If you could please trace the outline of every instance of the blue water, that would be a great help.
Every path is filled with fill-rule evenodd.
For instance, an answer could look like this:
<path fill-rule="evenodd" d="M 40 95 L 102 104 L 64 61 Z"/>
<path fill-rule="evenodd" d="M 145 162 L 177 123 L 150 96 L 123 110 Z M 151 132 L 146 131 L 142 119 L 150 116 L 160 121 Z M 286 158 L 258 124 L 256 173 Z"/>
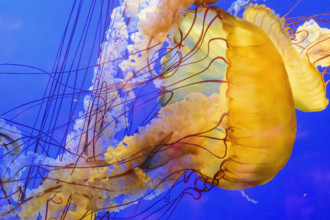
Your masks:
<path fill-rule="evenodd" d="M 176 220 L 181 218 L 192 219 L 330 219 L 330 146 L 329 142 L 330 132 L 330 107 L 322 112 L 314 113 L 306 113 L 297 111 L 297 118 L 298 128 L 296 142 L 289 162 L 279 174 L 267 184 L 246 190 L 247 194 L 259 203 L 254 204 L 246 200 L 239 191 L 228 191 L 216 188 L 209 192 L 203 194 L 202 198 L 196 201 L 189 196 L 185 196 L 171 217 Z M 50 73 L 56 67 L 55 60 L 73 2 L 72 0 L 35 0 L 31 1 L 13 0 L 7 1 L 1 0 L 0 5 L 0 64 L 23 64 L 40 68 Z M 41 71 L 25 67 L 2 65 L 0 69 L 0 115 L 15 107 L 42 97 L 46 88 L 49 76 L 41 73 Z M 290 13 L 289 17 L 302 16 L 309 16 L 330 11 L 330 2 L 322 0 L 304 0 Z M 38 108 L 24 109 L 23 113 L 16 114 L 23 111 L 12 111 L 5 116 L 9 118 L 15 117 L 15 121 L 30 125 L 34 123 Z M 276 0 L 269 0 L 264 3 L 281 15 L 285 14 L 295 5 L 296 1 Z M 74 68 L 78 66 L 82 67 L 95 65 L 97 57 L 97 53 L 82 56 L 80 64 L 76 63 Z M 83 86 L 86 90 L 91 84 L 92 71 L 86 71 L 86 80 Z M 224 0 L 217 4 L 225 8 L 229 8 L 231 1 Z M 86 37 L 86 43 L 89 47 L 93 44 L 92 37 Z M 82 17 L 87 15 L 88 11 L 84 9 L 81 13 Z M 78 76 L 78 82 L 83 83 L 83 76 Z M 61 134 L 55 133 L 54 138 L 61 138 Z M 70 104 L 63 102 L 63 109 Z M 77 33 L 80 33 L 82 27 L 78 27 Z M 65 117 L 58 120 L 66 121 Z M 78 38 L 72 44 L 77 44 Z M 64 68 L 69 69 L 70 64 Z M 10 72 L 15 74 L 2 74 Z M 70 60 L 74 55 L 69 55 Z M 325 17 L 329 21 L 329 16 Z"/>

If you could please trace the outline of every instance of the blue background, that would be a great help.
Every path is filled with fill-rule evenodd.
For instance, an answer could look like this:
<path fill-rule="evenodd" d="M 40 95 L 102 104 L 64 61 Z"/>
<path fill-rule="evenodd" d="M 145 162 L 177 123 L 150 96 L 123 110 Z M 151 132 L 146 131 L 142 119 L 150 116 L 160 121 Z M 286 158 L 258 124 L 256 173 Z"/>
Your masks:
<path fill-rule="evenodd" d="M 330 146 L 329 142 L 330 132 L 330 108 L 324 111 L 315 113 L 305 113 L 297 111 L 298 128 L 296 141 L 291 158 L 286 166 L 273 180 L 266 184 L 246 190 L 247 195 L 258 201 L 257 205 L 246 200 L 239 191 L 228 191 L 216 188 L 209 192 L 203 194 L 202 198 L 196 201 L 188 196 L 184 197 L 172 216 L 174 219 L 182 217 L 193 219 L 323 219 L 330 219 Z M 0 63 L 12 63 L 25 64 L 40 68 L 50 72 L 53 67 L 56 55 L 73 2 L 72 0 L 0 0 Z M 48 81 L 48 76 L 39 74 L 3 74 L 10 72 L 39 72 L 27 68 L 0 66 L 0 115 L 14 107 L 42 97 Z M 303 0 L 289 16 L 309 16 L 330 11 L 330 1 L 318 0 Z M 264 3 L 281 15 L 285 14 L 295 5 L 296 1 L 286 0 L 269 0 Z M 35 115 L 34 109 L 28 109 L 16 117 L 15 121 L 31 124 Z M 226 9 L 230 7 L 231 1 L 221 0 L 219 5 Z M 90 70 L 85 88 L 89 88 L 92 75 Z M 92 57 L 92 63 L 96 63 L 97 53 Z M 81 16 L 86 15 L 87 11 L 82 11 Z M 83 62 L 87 62 L 87 58 L 84 58 Z M 14 116 L 10 113 L 7 117 Z"/>

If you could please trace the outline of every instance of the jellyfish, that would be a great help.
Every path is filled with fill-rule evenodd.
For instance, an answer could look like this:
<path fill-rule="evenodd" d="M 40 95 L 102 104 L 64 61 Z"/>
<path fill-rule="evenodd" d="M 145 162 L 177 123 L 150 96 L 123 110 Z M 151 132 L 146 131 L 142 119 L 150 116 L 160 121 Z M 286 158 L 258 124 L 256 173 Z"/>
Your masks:
<path fill-rule="evenodd" d="M 21 133 L 4 120 L 1 132 L 10 141 L 2 151 L 6 159 L 1 180 L 1 188 L 5 195 L 1 216 L 16 216 L 27 219 L 43 218 L 96 219 L 97 213 L 106 210 L 104 217 L 127 208 L 144 200 L 155 200 L 162 195 L 167 199 L 167 204 L 154 208 L 157 202 L 150 206 L 155 209 L 148 217 L 158 210 L 170 211 L 180 197 L 171 200 L 170 193 L 180 181 L 187 182 L 194 178 L 193 187 L 187 188 L 184 192 L 194 191 L 198 200 L 202 193 L 216 187 L 231 190 L 244 189 L 268 183 L 285 166 L 290 157 L 295 140 L 297 127 L 295 108 L 306 112 L 321 111 L 327 107 L 326 84 L 317 66 L 329 67 L 328 29 L 320 29 L 315 21 L 309 21 L 298 29 L 296 35 L 291 35 L 284 22 L 270 9 L 263 5 L 252 5 L 246 8 L 242 18 L 235 17 L 221 8 L 209 5 L 217 1 L 171 1 L 140 1 L 128 0 L 112 10 L 110 27 L 102 44 L 91 85 L 83 101 L 84 109 L 74 121 L 73 130 L 65 135 L 65 146 L 59 145 L 56 157 L 49 157 L 47 149 L 24 152 L 25 143 L 21 141 Z M 41 179 L 37 187 L 24 183 L 25 178 L 35 181 Z M 39 134 L 36 138 L 48 140 L 49 132 Z M 146 208 L 132 216 L 138 218 L 150 209 Z M 38 167 L 33 176 L 28 176 L 33 167 Z M 132 124 L 134 120 L 139 121 L 137 126 Z M 21 160 L 30 162 L 22 165 Z M 244 7 L 251 1 L 243 2 Z M 18 133 L 14 137 L 9 133 Z M 147 116 L 142 117 L 144 111 Z"/>

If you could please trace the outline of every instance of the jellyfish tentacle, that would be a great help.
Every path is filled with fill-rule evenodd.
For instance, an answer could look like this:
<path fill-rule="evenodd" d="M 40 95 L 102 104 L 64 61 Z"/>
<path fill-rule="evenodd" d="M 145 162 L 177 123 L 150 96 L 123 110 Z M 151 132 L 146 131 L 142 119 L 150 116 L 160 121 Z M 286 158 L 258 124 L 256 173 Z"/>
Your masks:
<path fill-rule="evenodd" d="M 213 137 L 212 134 L 216 132 L 213 128 L 217 126 L 218 121 L 219 103 L 219 95 L 215 94 L 209 97 L 197 93 L 188 95 L 184 100 L 168 105 L 162 108 L 159 113 L 159 118 L 155 119 L 141 131 L 140 129 L 140 134 L 136 134 L 132 136 L 125 137 L 123 141 L 115 148 L 109 147 L 108 151 L 105 155 L 106 161 L 110 164 L 116 164 L 117 161 L 122 161 L 126 169 L 131 169 L 136 164 L 145 164 L 147 160 L 148 168 L 155 168 L 163 166 L 172 160 L 188 155 L 198 154 L 197 152 L 202 151 L 211 158 L 215 158 L 212 154 L 200 146 L 207 146 L 206 142 L 216 142 L 211 138 L 207 138 L 207 136 Z M 191 135 L 200 133 L 207 130 L 206 136 Z M 193 167 L 192 161 L 186 163 Z M 133 161 L 129 155 L 135 155 Z M 202 105 L 205 109 L 197 108 Z M 220 152 L 224 150 L 217 150 Z M 164 148 L 167 144 L 168 147 Z M 179 140 L 186 139 L 183 141 Z M 206 163 L 206 161 L 201 162 Z"/>

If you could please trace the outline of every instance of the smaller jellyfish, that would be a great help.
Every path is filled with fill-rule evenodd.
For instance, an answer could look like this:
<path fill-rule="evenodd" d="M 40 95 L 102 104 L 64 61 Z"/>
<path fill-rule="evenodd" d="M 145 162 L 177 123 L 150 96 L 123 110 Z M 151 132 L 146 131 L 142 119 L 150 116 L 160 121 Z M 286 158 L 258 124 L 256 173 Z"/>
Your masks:
<path fill-rule="evenodd" d="M 150 200 L 173 189 L 181 177 L 186 183 L 192 175 L 188 171 L 197 175 L 193 189 L 199 194 L 214 187 L 230 190 L 244 189 L 267 183 L 284 167 L 290 157 L 295 140 L 297 126 L 295 108 L 304 111 L 322 111 L 327 105 L 325 83 L 316 65 L 329 66 L 328 29 L 321 29 L 311 20 L 298 29 L 294 37 L 290 36 L 284 22 L 270 9 L 262 5 L 251 5 L 245 11 L 242 19 L 234 16 L 220 8 L 207 5 L 217 2 L 213 0 L 196 1 L 196 8 L 187 10 L 195 1 L 142 1 L 140 5 L 135 0 L 127 0 L 124 4 L 114 9 L 111 16 L 112 22 L 95 69 L 91 94 L 84 98 L 84 111 L 75 122 L 74 130 L 67 135 L 65 152 L 56 158 L 46 157 L 32 153 L 20 156 L 20 160 L 32 159 L 33 165 L 46 171 L 40 174 L 42 182 L 38 187 L 29 189 L 19 200 L 22 187 L 17 180 L 15 187 L 10 182 L 15 174 L 26 168 L 10 173 L 12 177 L 4 179 L 6 187 L 10 185 L 12 189 L 2 188 L 15 196 L 8 196 L 9 204 L 1 208 L 1 216 L 15 215 L 27 219 L 41 215 L 46 218 L 95 219 L 98 211 L 117 212 L 143 200 Z M 151 113 L 135 131 L 131 122 L 137 109 Z M 142 95 L 147 98 L 141 100 L 140 90 L 151 83 L 154 90 Z M 158 109 L 155 114 L 147 108 L 149 102 L 153 102 Z M 17 167 L 18 162 L 14 153 L 8 155 L 10 161 Z M 167 203 L 168 210 L 175 204 L 174 200 Z M 141 217 L 139 212 L 132 217 Z M 200 187 L 199 180 L 203 183 Z"/>
<path fill-rule="evenodd" d="M 321 30 L 316 23 L 312 21 L 312 20 L 299 27 L 298 34 L 295 41 L 291 41 L 287 31 L 285 28 L 283 23 L 273 11 L 262 5 L 258 6 L 251 6 L 244 12 L 243 19 L 244 19 L 258 26 L 264 30 L 277 48 L 283 59 L 290 82 L 296 108 L 302 111 L 310 112 L 323 110 L 327 107 L 328 103 L 325 90 L 325 84 L 321 74 L 316 67 L 320 65 L 323 66 L 330 66 L 329 57 L 329 41 L 328 37 L 329 33 L 328 29 Z M 302 32 L 312 34 L 308 37 L 302 40 Z"/>

